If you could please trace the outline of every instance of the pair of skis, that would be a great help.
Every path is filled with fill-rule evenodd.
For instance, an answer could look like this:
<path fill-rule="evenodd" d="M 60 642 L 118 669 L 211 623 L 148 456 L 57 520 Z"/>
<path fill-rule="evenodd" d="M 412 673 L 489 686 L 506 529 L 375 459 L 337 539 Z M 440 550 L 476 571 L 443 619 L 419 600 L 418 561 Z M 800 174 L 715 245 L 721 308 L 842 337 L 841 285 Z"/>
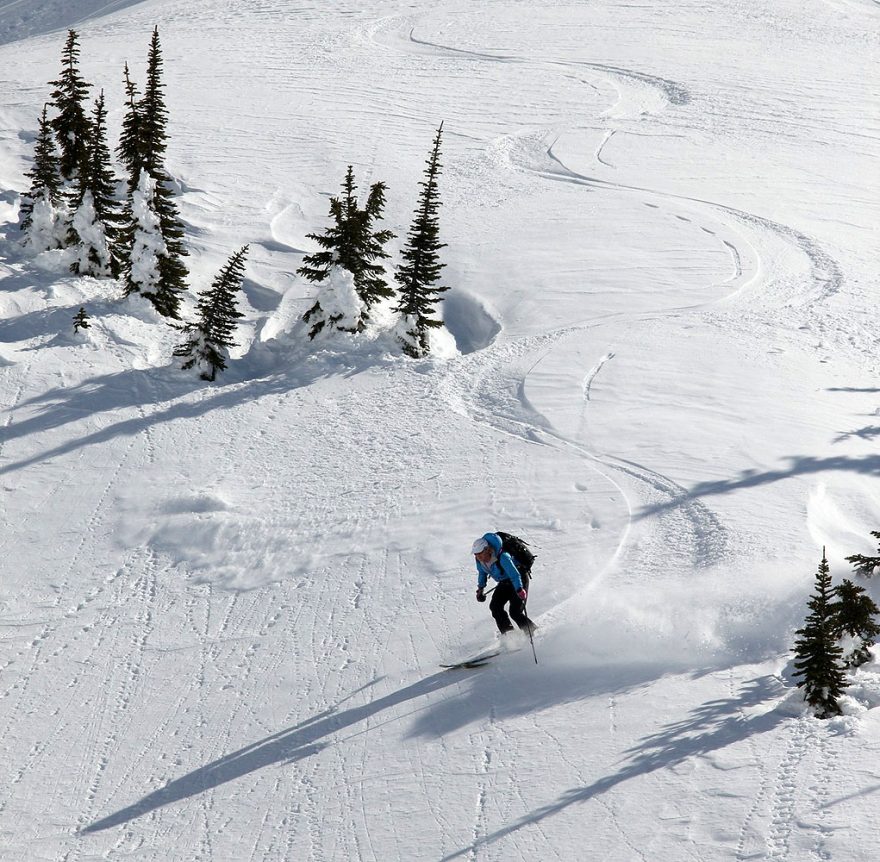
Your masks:
<path fill-rule="evenodd" d="M 502 650 L 491 651 L 456 663 L 448 664 L 441 664 L 440 667 L 447 669 L 469 669 L 482 667 L 486 665 L 491 659 L 500 655 Z"/>

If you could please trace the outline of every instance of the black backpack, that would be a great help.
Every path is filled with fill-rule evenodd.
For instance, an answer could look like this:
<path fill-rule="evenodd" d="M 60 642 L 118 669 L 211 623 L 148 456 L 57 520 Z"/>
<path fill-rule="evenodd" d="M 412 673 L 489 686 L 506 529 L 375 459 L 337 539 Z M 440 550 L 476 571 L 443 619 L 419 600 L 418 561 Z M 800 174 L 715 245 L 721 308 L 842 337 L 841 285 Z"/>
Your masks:
<path fill-rule="evenodd" d="M 527 577 L 531 575 L 531 571 L 536 555 L 531 552 L 527 543 L 517 536 L 501 531 L 496 531 L 496 533 L 502 541 L 502 545 L 501 552 L 509 554 L 513 560 L 520 574 Z"/>

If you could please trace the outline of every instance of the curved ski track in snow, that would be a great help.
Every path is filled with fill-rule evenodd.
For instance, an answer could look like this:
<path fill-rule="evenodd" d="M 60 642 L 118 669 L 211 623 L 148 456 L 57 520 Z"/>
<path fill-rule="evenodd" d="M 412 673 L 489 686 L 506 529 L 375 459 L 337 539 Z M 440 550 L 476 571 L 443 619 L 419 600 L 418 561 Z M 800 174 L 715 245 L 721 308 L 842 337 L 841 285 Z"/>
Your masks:
<path fill-rule="evenodd" d="M 700 501 L 687 499 L 686 488 L 644 467 L 587 452 L 582 446 L 559 435 L 549 427 L 546 418 L 535 415 L 523 402 L 524 377 L 519 386 L 520 408 L 508 411 L 502 422 L 502 411 L 487 412 L 479 406 L 492 396 L 486 391 L 471 394 L 470 405 L 474 415 L 508 433 L 513 433 L 535 443 L 547 436 L 556 437 L 560 443 L 582 453 L 590 467 L 617 488 L 632 519 L 632 507 L 624 491 L 607 473 L 608 468 L 622 472 L 660 492 L 668 500 L 683 500 L 674 521 L 684 516 L 684 531 L 680 523 L 672 529 L 669 539 L 693 548 L 692 565 L 708 568 L 726 555 L 725 531 L 715 515 Z M 511 63 L 556 68 L 579 68 L 602 72 L 618 81 L 650 86 L 662 93 L 669 106 L 684 106 L 690 102 L 689 92 L 682 84 L 657 76 L 600 63 L 532 60 L 514 55 L 499 55 L 450 47 L 416 37 L 411 19 L 384 18 L 367 31 L 371 40 L 378 42 L 378 30 L 391 22 L 399 35 L 391 44 L 399 50 L 427 51 L 442 57 L 462 57 L 478 62 Z M 592 181 L 569 170 L 552 154 L 552 145 L 543 153 L 557 165 L 565 177 L 589 186 Z M 734 281 L 742 276 L 741 254 L 729 242 L 725 242 L 734 262 Z M 535 175 L 557 179 L 555 172 L 523 165 Z M 626 542 L 625 534 L 602 572 L 619 556 Z M 622 192 L 634 190 L 619 184 L 606 184 Z M 405 32 L 410 44 L 399 42 L 400 30 Z M 585 400 L 589 400 L 589 384 L 584 385 Z M 614 132 L 610 131 L 600 147 L 599 152 Z M 513 141 L 523 136 L 511 136 Z M 661 199 L 663 193 L 653 193 Z"/>
<path fill-rule="evenodd" d="M 684 84 L 652 74 L 612 65 L 595 62 L 536 59 L 510 54 L 496 54 L 471 50 L 445 45 L 416 37 L 414 19 L 409 16 L 391 16 L 382 19 L 366 29 L 369 39 L 376 44 L 406 52 L 428 53 L 436 57 L 461 58 L 478 62 L 505 63 L 549 68 L 586 69 L 600 73 L 613 82 L 636 83 L 652 88 L 661 94 L 668 105 L 681 106 L 688 104 L 692 98 Z M 396 39 L 380 39 L 379 30 L 389 29 L 388 24 L 394 25 Z"/>

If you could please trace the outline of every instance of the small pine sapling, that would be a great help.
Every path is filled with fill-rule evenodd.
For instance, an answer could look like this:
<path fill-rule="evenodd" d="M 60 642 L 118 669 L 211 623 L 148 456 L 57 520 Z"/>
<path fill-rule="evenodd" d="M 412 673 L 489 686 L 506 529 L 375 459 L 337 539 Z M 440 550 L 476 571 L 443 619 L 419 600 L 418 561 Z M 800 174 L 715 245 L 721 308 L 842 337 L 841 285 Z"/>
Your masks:
<path fill-rule="evenodd" d="M 90 328 L 89 317 L 84 307 L 81 307 L 73 318 L 74 335 L 78 333 L 80 329 L 86 329 Z"/>
<path fill-rule="evenodd" d="M 399 287 L 399 300 L 394 310 L 402 315 L 399 339 L 404 352 L 414 358 L 425 357 L 429 351 L 429 329 L 442 327 L 442 321 L 434 318 L 435 306 L 447 288 L 438 284 L 440 273 L 445 264 L 440 262 L 438 251 L 446 245 L 440 242 L 438 210 L 440 206 L 437 179 L 441 169 L 440 148 L 443 125 L 437 131 L 427 165 L 417 208 L 402 255 L 403 261 L 394 274 Z"/>
<path fill-rule="evenodd" d="M 845 558 L 854 566 L 855 574 L 868 578 L 872 577 L 875 572 L 880 566 L 880 556 L 868 556 L 860 554 L 856 554 Z M 871 535 L 876 539 L 880 539 L 880 532 L 876 531 L 871 531 Z"/>
<path fill-rule="evenodd" d="M 855 668 L 872 660 L 871 649 L 880 634 L 880 627 L 875 618 L 880 613 L 880 609 L 862 587 L 845 578 L 835 591 L 837 599 L 833 606 L 834 620 L 838 638 L 842 643 L 844 666 L 848 668 Z"/>
<path fill-rule="evenodd" d="M 175 349 L 174 355 L 185 359 L 181 369 L 186 370 L 198 365 L 202 370 L 200 375 L 203 380 L 215 381 L 217 371 L 225 370 L 229 348 L 236 346 L 232 336 L 237 320 L 243 316 L 237 307 L 236 296 L 242 286 L 248 245 L 233 254 L 215 278 L 209 290 L 200 293 L 198 304 L 198 320 L 182 328 L 189 338 Z"/>
<path fill-rule="evenodd" d="M 838 642 L 833 601 L 834 596 L 828 564 L 823 547 L 823 556 L 816 575 L 815 591 L 807 604 L 810 610 L 803 627 L 795 632 L 799 636 L 795 642 L 795 678 L 800 677 L 796 685 L 805 690 L 805 700 L 813 709 L 817 717 L 826 718 L 840 714 L 839 699 L 845 687 L 845 670 L 843 664 L 843 651 Z"/>

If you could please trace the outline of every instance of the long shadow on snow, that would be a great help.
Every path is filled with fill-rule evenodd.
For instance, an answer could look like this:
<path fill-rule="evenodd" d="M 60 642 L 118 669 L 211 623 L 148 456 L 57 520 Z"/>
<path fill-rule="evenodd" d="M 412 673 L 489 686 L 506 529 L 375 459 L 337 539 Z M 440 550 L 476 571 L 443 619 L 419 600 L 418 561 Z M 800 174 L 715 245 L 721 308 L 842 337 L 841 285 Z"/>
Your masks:
<path fill-rule="evenodd" d="M 680 764 L 689 758 L 702 756 L 772 730 L 785 720 L 783 713 L 773 710 L 747 718 L 743 710 L 779 697 L 782 687 L 780 681 L 774 676 L 763 676 L 746 683 L 737 696 L 710 701 L 696 708 L 684 719 L 669 724 L 656 733 L 646 737 L 637 745 L 628 750 L 629 760 L 618 772 L 600 779 L 585 787 L 569 789 L 556 800 L 522 817 L 515 822 L 443 858 L 442 862 L 473 854 L 483 847 L 514 833 L 527 826 L 538 823 L 561 812 L 575 804 L 587 802 L 629 780 Z"/>
<path fill-rule="evenodd" d="M 665 502 L 645 507 L 637 513 L 637 518 L 642 519 L 668 511 L 700 498 L 728 494 L 747 488 L 758 487 L 798 476 L 826 472 L 847 472 L 880 477 L 880 455 L 866 455 L 858 457 L 836 456 L 825 457 L 805 456 L 792 456 L 787 458 L 788 466 L 773 470 L 764 471 L 748 470 L 742 472 L 739 477 L 718 481 L 699 483 L 685 493 Z"/>
<path fill-rule="evenodd" d="M 235 380 L 217 385 L 205 384 L 170 369 L 129 370 L 88 379 L 77 386 L 55 389 L 16 405 L 16 413 L 29 406 L 37 408 L 36 414 L 20 422 L 13 422 L 0 429 L 0 443 L 53 430 L 83 419 L 126 409 L 141 410 L 152 405 L 168 403 L 163 409 L 118 421 L 83 436 L 77 437 L 29 458 L 0 466 L 0 474 L 5 474 L 94 445 L 100 444 L 118 437 L 135 436 L 161 423 L 198 418 L 216 410 L 228 410 L 266 395 L 288 392 L 333 375 L 350 376 L 366 368 L 369 364 L 348 369 L 318 364 L 311 367 L 300 364 L 256 378 Z M 197 400 L 181 400 L 188 396 Z"/>
<path fill-rule="evenodd" d="M 334 708 L 311 718 L 294 727 L 279 732 L 201 767 L 169 783 L 128 807 L 109 815 L 81 830 L 82 834 L 97 832 L 121 825 L 163 807 L 197 795 L 272 765 L 293 763 L 318 753 L 334 743 L 332 737 L 342 731 L 404 703 L 433 694 L 453 684 L 461 682 L 461 674 L 438 672 L 411 685 L 364 705 L 350 708 L 340 712 Z"/>
<path fill-rule="evenodd" d="M 77 3 L 29 4 L 22 6 L 17 3 L 6 3 L 0 10 L 0 45 L 31 37 L 53 33 L 61 33 L 72 27 L 76 28 L 86 22 L 141 3 L 142 0 L 81 0 Z"/>

